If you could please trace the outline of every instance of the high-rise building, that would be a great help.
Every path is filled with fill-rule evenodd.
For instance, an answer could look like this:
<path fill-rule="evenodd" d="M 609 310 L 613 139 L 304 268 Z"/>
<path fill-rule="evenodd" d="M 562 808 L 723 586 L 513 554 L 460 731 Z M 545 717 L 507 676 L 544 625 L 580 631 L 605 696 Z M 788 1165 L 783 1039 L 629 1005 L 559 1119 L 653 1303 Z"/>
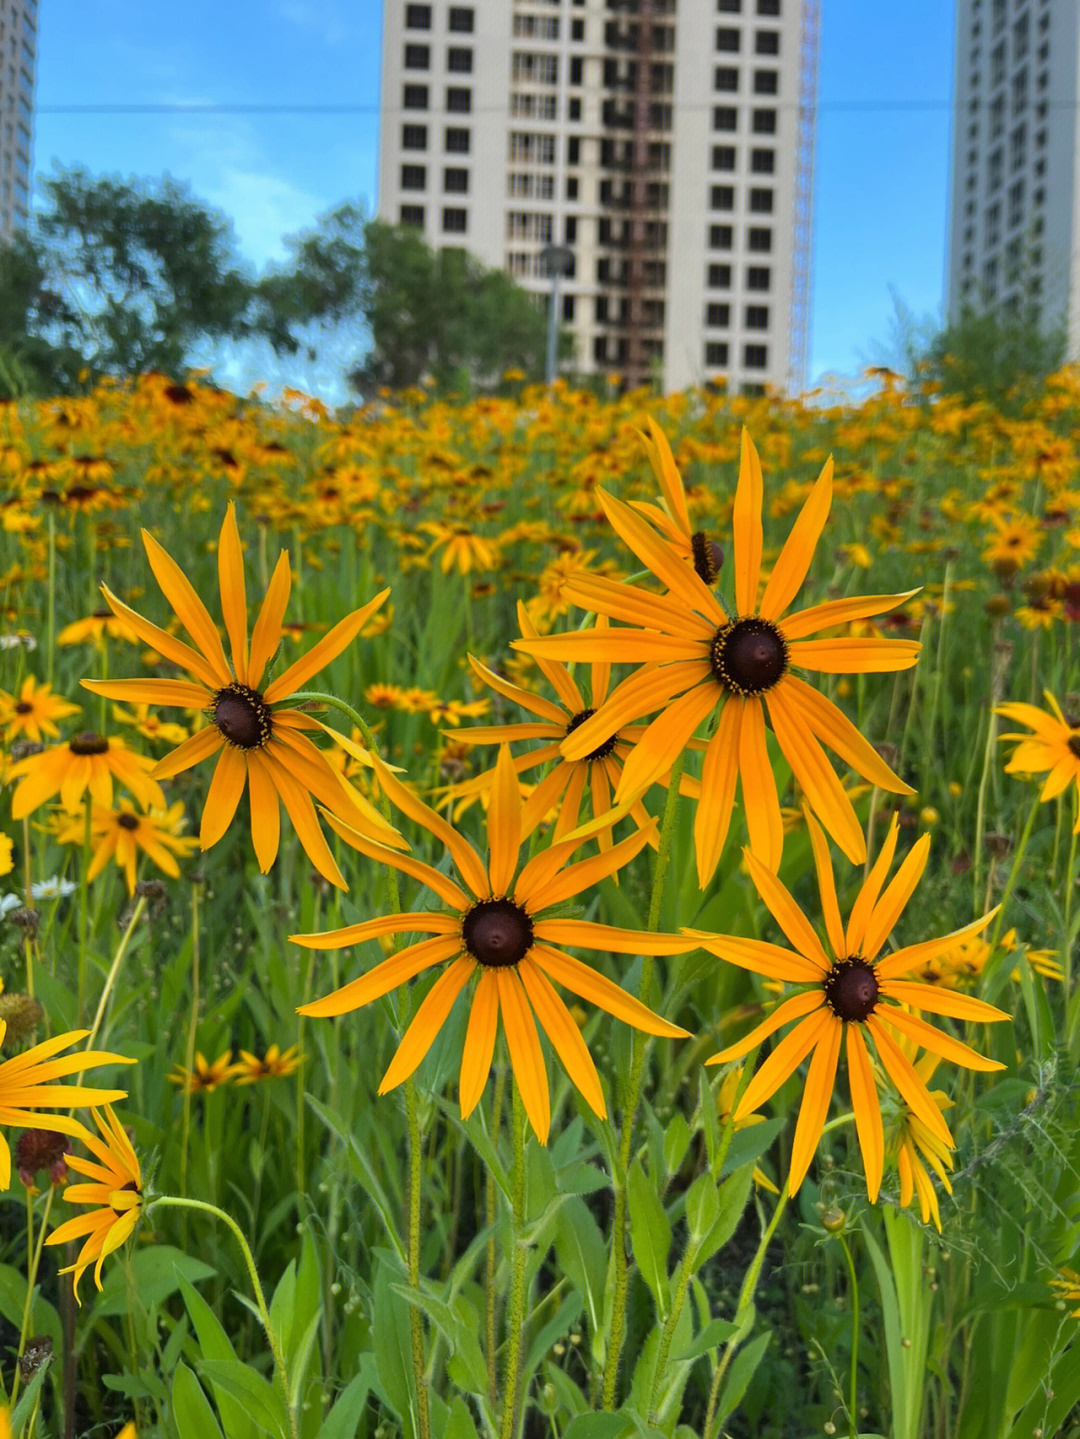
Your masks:
<path fill-rule="evenodd" d="M 1044 328 L 1066 324 L 1069 356 L 1080 359 L 1080 192 L 1080 0 L 958 0 L 956 18 L 956 74 L 946 303 L 949 319 L 955 321 L 965 309 L 992 309 L 1007 318 L 1037 314 Z"/>
<path fill-rule="evenodd" d="M 0 240 L 6 239 L 29 217 L 38 11 L 37 0 L 0 0 Z"/>
<path fill-rule="evenodd" d="M 629 384 L 657 377 L 669 390 L 723 378 L 734 388 L 796 389 L 804 382 L 807 346 L 819 0 L 424 0 L 424 4 L 388 0 L 384 10 L 378 214 L 389 222 L 416 225 L 434 247 L 460 246 L 548 300 L 553 260 L 565 270 L 558 283 L 559 320 L 574 341 L 573 369 L 585 373 L 619 372 Z"/>

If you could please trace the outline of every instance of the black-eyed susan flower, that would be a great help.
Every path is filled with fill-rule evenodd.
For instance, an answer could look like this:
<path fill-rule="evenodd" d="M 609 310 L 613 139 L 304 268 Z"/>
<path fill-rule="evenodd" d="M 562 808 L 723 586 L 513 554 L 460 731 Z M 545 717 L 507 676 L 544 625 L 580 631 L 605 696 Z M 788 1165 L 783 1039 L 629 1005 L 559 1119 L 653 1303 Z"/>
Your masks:
<path fill-rule="evenodd" d="M 134 1063 L 126 1057 L 106 1051 L 85 1050 L 65 1055 L 60 1053 L 85 1038 L 89 1031 L 79 1030 L 55 1036 L 19 1054 L 0 1062 L 0 1125 L 44 1129 L 67 1135 L 81 1135 L 84 1127 L 66 1113 L 49 1114 L 40 1111 L 52 1109 L 70 1110 L 75 1107 L 106 1104 L 126 1097 L 126 1090 L 55 1084 L 57 1079 L 103 1065 Z M 0 1190 L 8 1189 L 11 1177 L 11 1156 L 7 1140 L 0 1133 Z M 0 1019 L 0 1047 L 4 1041 L 8 1025 Z"/>
<path fill-rule="evenodd" d="M 895 1156 L 900 1184 L 900 1205 L 907 1208 L 917 1194 L 923 1223 L 933 1223 L 941 1234 L 940 1206 L 937 1193 L 927 1167 L 933 1170 L 947 1193 L 953 1193 L 948 1171 L 953 1167 L 951 1146 L 944 1143 L 909 1106 L 901 1106 L 887 1134 L 886 1152 Z M 914 1071 L 941 1112 L 953 1107 L 953 1101 L 941 1090 L 932 1090 L 927 1087 L 940 1060 L 939 1055 L 926 1053 L 914 1062 Z M 907 1040 L 900 1042 L 906 1058 L 912 1059 L 918 1047 Z"/>
<path fill-rule="evenodd" d="M 198 841 L 182 833 L 185 824 L 183 803 L 178 801 L 166 809 L 137 810 L 131 800 L 121 797 L 116 807 L 92 806 L 90 818 L 90 841 L 92 854 L 86 877 L 92 882 L 113 859 L 124 873 L 130 895 L 134 893 L 140 852 L 170 878 L 179 878 L 180 872 L 175 856 L 185 857 L 198 847 Z M 56 838 L 61 843 L 83 844 L 86 831 L 85 820 L 81 817 L 69 817 L 58 826 Z"/>
<path fill-rule="evenodd" d="M 79 1303 L 78 1285 L 83 1273 L 93 1263 L 95 1286 L 101 1290 L 101 1271 L 104 1260 L 123 1245 L 133 1232 L 140 1218 L 143 1202 L 141 1168 L 133 1146 L 111 1107 L 106 1106 L 103 1112 L 92 1110 L 100 1139 L 80 1124 L 78 1136 L 94 1157 L 93 1161 L 72 1153 L 67 1158 L 68 1167 L 87 1177 L 90 1182 L 69 1185 L 62 1196 L 69 1203 L 95 1206 L 92 1212 L 67 1220 L 51 1233 L 45 1242 L 53 1246 L 77 1239 L 85 1240 L 75 1263 L 58 1272 L 74 1274 L 73 1289 Z"/>
<path fill-rule="evenodd" d="M 178 1063 L 168 1075 L 169 1082 L 177 1085 L 191 1093 L 212 1093 L 218 1086 L 231 1082 L 234 1072 L 231 1049 L 224 1051 L 214 1062 L 209 1062 L 201 1052 L 196 1052 L 193 1069 L 189 1070 Z"/>
<path fill-rule="evenodd" d="M 56 795 L 68 813 L 80 813 L 87 791 L 93 801 L 106 808 L 112 804 L 114 778 L 148 806 L 165 807 L 165 798 L 160 786 L 152 775 L 153 760 L 127 748 L 122 740 L 92 732 L 83 732 L 60 744 L 21 759 L 11 767 L 9 777 L 19 781 L 12 796 L 12 818 L 20 821 Z"/>
<path fill-rule="evenodd" d="M 544 1057 L 536 1027 L 538 1021 L 574 1084 L 597 1115 L 607 1115 L 597 1070 L 577 1025 L 553 985 L 557 984 L 649 1034 L 684 1038 L 688 1032 L 656 1015 L 614 983 L 558 946 L 569 945 L 622 954 L 671 955 L 696 947 L 697 940 L 665 933 L 643 933 L 573 918 L 544 917 L 546 911 L 566 901 L 628 863 L 646 845 L 647 831 L 637 831 L 601 855 L 570 864 L 580 839 L 554 844 L 519 867 L 523 806 L 508 746 L 500 750 L 487 816 L 488 859 L 484 859 L 450 824 L 416 797 L 377 759 L 376 766 L 383 789 L 397 809 L 425 828 L 447 848 L 461 881 L 413 858 L 395 853 L 329 817 L 334 829 L 361 853 L 391 865 L 418 880 L 442 900 L 442 909 L 378 917 L 323 934 L 291 936 L 295 942 L 313 949 L 338 949 L 375 937 L 407 933 L 427 935 L 324 998 L 301 1007 L 300 1013 L 315 1017 L 337 1016 L 358 1009 L 437 965 L 442 971 L 420 1005 L 378 1089 L 382 1095 L 407 1079 L 422 1061 L 460 994 L 476 977 L 461 1065 L 459 1095 L 463 1117 L 469 1116 L 480 1098 L 491 1066 L 500 1016 L 513 1070 L 530 1123 L 543 1143 L 550 1129 L 550 1099 Z"/>
<path fill-rule="evenodd" d="M 999 737 L 1002 742 L 1015 742 L 1016 746 L 1005 766 L 1006 773 L 1026 775 L 1048 773 L 1039 798 L 1045 802 L 1058 797 L 1072 784 L 1076 785 L 1080 796 L 1080 725 L 1066 718 L 1056 698 L 1048 691 L 1043 692 L 1051 713 L 1044 711 L 1033 705 L 1021 702 L 1011 702 L 998 706 L 995 712 L 1005 718 L 1026 725 L 1031 733 L 1007 733 Z M 1074 833 L 1080 833 L 1080 805 L 1078 805 Z"/>
<path fill-rule="evenodd" d="M 599 817 L 611 811 L 611 797 L 620 782 L 623 764 L 645 727 L 632 725 L 608 737 L 591 752 L 575 760 L 568 759 L 559 751 L 562 740 L 593 715 L 607 697 L 611 665 L 604 660 L 592 663 L 588 700 L 568 667 L 556 661 L 539 660 L 539 667 L 558 699 L 551 700 L 510 682 L 470 656 L 470 664 L 481 681 L 537 718 L 523 723 L 465 728 L 454 736 L 465 744 L 496 744 L 544 740 L 540 747 L 514 757 L 514 768 L 521 775 L 548 763 L 553 766 L 531 792 L 522 811 L 523 836 L 528 837 L 553 809 L 558 809 L 552 836 L 557 843 L 578 826 L 581 802 L 588 788 L 594 817 Z M 451 788 L 450 793 L 457 798 L 486 791 L 492 783 L 494 771 L 487 771 Z M 522 636 L 537 637 L 525 605 L 519 602 L 518 615 Z M 651 820 L 642 803 L 637 800 L 629 811 L 639 827 L 649 827 Z M 686 776 L 680 791 L 697 796 L 698 784 Z M 610 828 L 598 836 L 602 848 L 611 844 Z M 601 617 L 598 628 L 606 628 L 606 619 Z"/>
<path fill-rule="evenodd" d="M 302 1059 L 295 1044 L 282 1051 L 276 1043 L 269 1046 L 263 1058 L 244 1050 L 240 1049 L 240 1058 L 232 1067 L 232 1080 L 237 1085 L 250 1085 L 269 1078 L 287 1076 L 297 1071 Z"/>
<path fill-rule="evenodd" d="M 690 518 L 684 485 L 666 437 L 650 415 L 646 420 L 647 431 L 641 435 L 648 457 L 661 490 L 660 505 L 639 501 L 631 501 L 632 507 L 645 516 L 666 539 L 680 557 L 690 562 L 701 579 L 710 589 L 716 584 L 723 561 L 723 554 L 719 544 L 703 530 L 695 529 Z"/>
<path fill-rule="evenodd" d="M 137 637 L 130 627 L 116 617 L 107 609 L 94 611 L 91 615 L 66 625 L 57 635 L 56 642 L 58 646 L 68 646 L 90 642 L 100 647 L 107 637 L 137 644 Z"/>
<path fill-rule="evenodd" d="M 899 829 L 895 816 L 886 839 L 855 900 L 845 929 L 841 921 L 827 839 L 812 817 L 808 816 L 828 949 L 782 882 L 748 850 L 745 858 L 758 893 L 793 948 L 734 936 L 695 935 L 702 947 L 729 962 L 779 982 L 803 985 L 799 993 L 783 1000 L 761 1025 L 705 1062 L 712 1064 L 738 1060 L 788 1023 L 797 1022 L 757 1069 L 735 1112 L 736 1120 L 760 1108 L 812 1052 L 792 1149 L 789 1185 L 793 1194 L 805 1178 L 829 1109 L 842 1043 L 846 1051 L 852 1105 L 871 1203 L 876 1201 L 883 1173 L 884 1131 L 867 1041 L 872 1042 L 881 1066 L 912 1113 L 941 1144 L 952 1149 L 953 1140 L 939 1108 L 898 1041 L 905 1037 L 927 1052 L 973 1070 L 990 1071 L 1004 1067 L 921 1019 L 916 1010 L 979 1022 L 1003 1020 L 1010 1016 L 983 1001 L 906 978 L 930 955 L 964 935 L 981 932 L 996 910 L 944 937 L 919 942 L 878 957 L 920 879 L 929 855 L 930 836 L 918 839 L 887 886 L 885 881 L 894 857 Z"/>
<path fill-rule="evenodd" d="M 205 709 L 212 722 L 183 742 L 153 768 L 156 778 L 168 778 L 216 755 L 217 761 L 202 815 L 199 841 L 204 851 L 217 843 L 228 829 L 246 786 L 250 800 L 252 840 L 261 871 L 268 872 L 277 857 L 280 837 L 279 801 L 283 803 L 310 861 L 323 876 L 342 889 L 345 885 L 319 824 L 311 796 L 356 827 L 378 835 L 386 845 L 401 842 L 369 802 L 345 781 L 303 731 L 329 730 L 306 711 L 287 707 L 287 700 L 346 647 L 388 595 L 388 589 L 341 621 L 307 653 L 267 684 L 264 675 L 278 647 L 291 586 L 288 552 L 281 552 L 249 641 L 243 554 L 231 503 L 219 536 L 218 563 L 221 604 L 231 651 L 231 666 L 212 618 L 185 574 L 145 529 L 142 534 L 150 566 L 162 591 L 197 648 L 192 647 L 147 621 L 103 587 L 110 608 L 127 622 L 144 642 L 192 676 L 190 680 L 158 678 L 82 682 L 87 689 L 119 701 Z"/>
<path fill-rule="evenodd" d="M 52 692 L 51 684 L 38 682 L 34 676 L 28 675 L 24 678 L 17 698 L 0 690 L 0 726 L 3 730 L 5 742 L 9 745 L 21 738 L 40 744 L 47 738 L 59 738 L 60 731 L 55 721 L 80 713 L 81 707 Z"/>
<path fill-rule="evenodd" d="M 569 578 L 564 592 L 577 603 L 631 627 L 516 640 L 513 645 L 539 658 L 637 663 L 641 667 L 616 687 L 603 706 L 561 743 L 567 759 L 580 758 L 626 725 L 659 710 L 626 760 L 615 802 L 629 801 L 670 768 L 700 725 L 716 713 L 716 729 L 706 748 L 694 829 L 699 882 L 703 887 L 713 875 L 726 839 L 739 781 L 752 851 L 771 869 L 778 868 L 783 842 L 781 808 L 766 739 L 766 711 L 781 751 L 812 808 L 848 858 L 861 863 L 866 856 L 864 835 L 850 800 L 822 749 L 822 742 L 873 784 L 895 793 L 912 793 L 836 706 L 795 674 L 797 668 L 831 674 L 898 671 L 915 664 L 920 647 L 916 641 L 863 637 L 807 638 L 821 631 L 894 608 L 908 595 L 875 595 L 829 601 L 784 617 L 804 580 L 831 504 L 832 464 L 827 462 L 798 516 L 760 598 L 762 477 L 756 452 L 745 430 L 733 519 L 736 614 L 729 616 L 704 582 L 631 507 L 598 491 L 611 525 L 670 592 L 665 596 L 598 577 Z"/>

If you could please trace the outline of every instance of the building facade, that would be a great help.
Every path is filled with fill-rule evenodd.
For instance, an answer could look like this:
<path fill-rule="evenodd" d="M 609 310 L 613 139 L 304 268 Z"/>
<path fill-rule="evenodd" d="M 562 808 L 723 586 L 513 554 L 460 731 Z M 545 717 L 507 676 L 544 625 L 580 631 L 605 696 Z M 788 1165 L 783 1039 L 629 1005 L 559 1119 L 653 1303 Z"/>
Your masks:
<path fill-rule="evenodd" d="M 573 369 L 580 373 L 619 373 L 628 384 L 657 380 L 670 390 L 720 379 L 737 389 L 798 389 L 804 382 L 807 346 L 819 0 L 428 0 L 419 4 L 390 0 L 384 10 L 378 214 L 391 223 L 414 224 L 434 247 L 461 246 L 489 266 L 503 268 L 545 302 L 552 292 L 550 246 L 564 247 L 558 318 L 574 343 Z"/>
<path fill-rule="evenodd" d="M 1077 220 L 1080 123 L 1080 0 L 957 0 L 956 75 L 946 294 L 948 319 L 955 322 L 965 310 L 993 309 L 1005 317 L 1037 316 L 1044 328 L 1066 327 L 1069 357 L 1080 358 L 1080 250 Z"/>
<path fill-rule="evenodd" d="M 0 240 L 9 238 L 15 229 L 25 223 L 29 213 L 32 157 L 38 6 L 37 0 L 0 0 Z"/>

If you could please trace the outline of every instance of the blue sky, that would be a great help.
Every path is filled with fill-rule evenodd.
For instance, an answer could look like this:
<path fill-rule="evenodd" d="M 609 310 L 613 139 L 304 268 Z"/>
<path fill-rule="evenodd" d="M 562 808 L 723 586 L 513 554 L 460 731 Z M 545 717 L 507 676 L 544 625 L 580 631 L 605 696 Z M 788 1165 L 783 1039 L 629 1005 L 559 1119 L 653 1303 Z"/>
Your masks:
<path fill-rule="evenodd" d="M 92 172 L 155 177 L 168 172 L 233 219 L 241 252 L 258 268 L 283 256 L 282 237 L 309 228 L 317 215 L 345 199 L 375 200 L 381 0 L 193 0 L 168 7 L 140 0 L 47 0 L 40 11 L 35 166 L 38 174 L 81 163 Z M 940 0 L 907 0 L 903 6 L 880 6 L 861 0 L 822 0 L 810 378 L 831 372 L 851 376 L 878 357 L 892 330 L 894 291 L 917 316 L 940 312 L 944 267 L 953 41 L 953 7 Z M 211 113 L 132 113 L 123 106 L 195 104 L 242 108 Z M 335 113 L 254 113 L 241 107 L 340 106 Z M 84 106 L 118 107 L 118 113 L 85 113 Z"/>

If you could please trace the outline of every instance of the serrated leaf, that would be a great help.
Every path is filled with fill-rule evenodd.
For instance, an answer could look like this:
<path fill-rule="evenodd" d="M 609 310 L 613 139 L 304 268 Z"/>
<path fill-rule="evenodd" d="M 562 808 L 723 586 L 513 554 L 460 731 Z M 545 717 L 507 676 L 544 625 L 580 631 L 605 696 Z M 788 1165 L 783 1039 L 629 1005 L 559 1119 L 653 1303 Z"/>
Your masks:
<path fill-rule="evenodd" d="M 672 1236 L 671 1227 L 663 1207 L 638 1160 L 634 1162 L 629 1173 L 627 1193 L 630 1218 L 631 1245 L 635 1261 L 644 1280 L 653 1294 L 661 1321 L 665 1318 L 669 1307 L 669 1292 L 667 1262 Z"/>

